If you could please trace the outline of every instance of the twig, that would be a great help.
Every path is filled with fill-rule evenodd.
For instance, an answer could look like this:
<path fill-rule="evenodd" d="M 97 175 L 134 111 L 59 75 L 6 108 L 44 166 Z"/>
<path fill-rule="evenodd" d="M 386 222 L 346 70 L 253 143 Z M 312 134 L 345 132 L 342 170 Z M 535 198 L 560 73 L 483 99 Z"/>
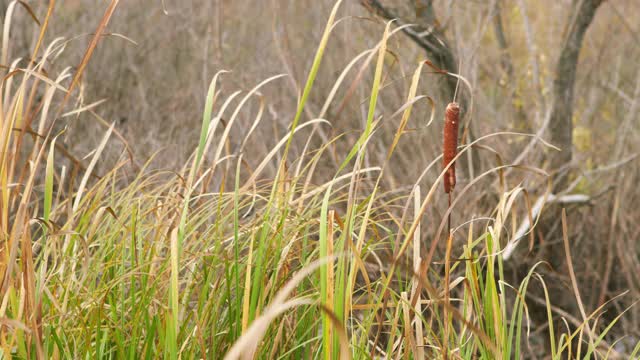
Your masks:
<path fill-rule="evenodd" d="M 560 195 L 548 194 L 545 201 L 545 196 L 542 196 L 537 199 L 531 211 L 531 218 L 537 221 L 542 210 L 545 204 L 550 203 L 557 203 L 565 205 L 572 204 L 576 204 L 578 205 L 591 203 L 592 198 L 587 195 L 582 194 Z M 520 240 L 528 234 L 532 226 L 528 217 L 520 226 L 512 238 L 505 247 L 503 253 L 503 260 L 507 260 L 511 258 Z"/>

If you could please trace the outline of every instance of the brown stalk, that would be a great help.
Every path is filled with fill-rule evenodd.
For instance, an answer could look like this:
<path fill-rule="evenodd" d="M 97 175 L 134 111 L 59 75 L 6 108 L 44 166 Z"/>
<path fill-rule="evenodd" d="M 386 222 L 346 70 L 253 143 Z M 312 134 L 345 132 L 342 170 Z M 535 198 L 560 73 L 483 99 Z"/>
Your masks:
<path fill-rule="evenodd" d="M 58 108 L 55 118 L 57 118 L 62 112 L 74 89 L 78 84 L 89 61 L 105 29 L 119 2 L 119 0 L 112 0 L 105 12 L 101 21 L 98 26 L 92 39 L 88 46 L 75 74 L 67 91 L 63 99 Z"/>
<path fill-rule="evenodd" d="M 455 164 L 454 160 L 457 154 L 458 136 L 459 123 L 460 107 L 455 101 L 448 104 L 445 113 L 445 119 L 443 139 L 443 168 L 445 169 L 444 184 L 444 190 L 448 195 L 449 208 L 451 206 L 452 198 L 451 193 L 456 184 Z M 451 228 L 451 216 L 449 212 L 448 219 L 448 229 L 450 234 Z"/>

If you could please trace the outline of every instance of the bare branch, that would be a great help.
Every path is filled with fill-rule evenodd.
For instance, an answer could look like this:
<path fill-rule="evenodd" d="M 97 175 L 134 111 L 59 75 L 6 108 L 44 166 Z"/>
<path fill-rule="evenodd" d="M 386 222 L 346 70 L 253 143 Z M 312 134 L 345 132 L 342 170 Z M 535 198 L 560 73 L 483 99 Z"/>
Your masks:
<path fill-rule="evenodd" d="M 434 15 L 428 15 L 431 11 L 423 11 L 421 18 L 425 23 L 415 25 L 411 27 L 404 28 L 403 32 L 425 51 L 432 62 L 438 67 L 453 73 L 458 73 L 459 71 L 455 56 L 442 33 L 436 26 Z M 406 24 L 403 19 L 401 19 L 378 0 L 360 0 L 363 5 L 372 12 L 388 20 L 395 19 L 400 26 Z M 453 100 L 453 96 L 457 83 L 457 79 L 451 77 L 447 77 L 447 97 Z"/>
<path fill-rule="evenodd" d="M 570 22 L 566 39 L 558 60 L 553 87 L 553 101 L 550 125 L 550 139 L 553 144 L 561 147 L 562 151 L 554 154 L 551 159 L 551 165 L 554 170 L 570 162 L 572 157 L 572 124 L 574 89 L 579 54 L 586 31 L 593 19 L 596 11 L 604 0 L 574 0 L 573 5 L 575 16 Z M 556 183 L 558 188 L 566 187 L 564 181 Z"/>
<path fill-rule="evenodd" d="M 557 203 L 565 205 L 570 204 L 574 204 L 581 205 L 588 204 L 592 201 L 589 196 L 582 194 L 560 195 L 549 194 L 546 196 L 542 196 L 537 199 L 531 211 L 531 217 L 536 222 L 545 204 L 552 203 Z M 532 225 L 528 218 L 519 226 L 519 227 L 514 235 L 504 248 L 503 258 L 506 262 L 512 255 L 521 239 L 525 237 L 529 232 Z"/>

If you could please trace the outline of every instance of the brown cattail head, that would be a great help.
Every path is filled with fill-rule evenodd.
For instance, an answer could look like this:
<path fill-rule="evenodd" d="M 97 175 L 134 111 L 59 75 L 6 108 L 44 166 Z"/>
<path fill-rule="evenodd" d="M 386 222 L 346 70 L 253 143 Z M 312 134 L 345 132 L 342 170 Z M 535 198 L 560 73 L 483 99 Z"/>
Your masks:
<path fill-rule="evenodd" d="M 454 159 L 457 153 L 458 134 L 460 109 L 458 104 L 455 102 L 450 102 L 445 111 L 445 119 L 443 141 L 443 168 L 446 168 Z M 456 185 L 455 165 L 455 161 L 447 171 L 444 178 L 444 187 L 445 193 L 450 193 Z"/>

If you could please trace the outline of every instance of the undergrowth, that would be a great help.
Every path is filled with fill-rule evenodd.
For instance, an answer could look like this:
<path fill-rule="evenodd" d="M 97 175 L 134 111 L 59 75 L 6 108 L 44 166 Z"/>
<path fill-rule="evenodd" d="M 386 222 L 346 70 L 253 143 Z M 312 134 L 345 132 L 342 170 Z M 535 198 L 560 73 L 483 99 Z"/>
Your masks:
<path fill-rule="evenodd" d="M 388 39 L 397 33 L 389 22 L 380 42 L 356 59 L 374 70 L 365 125 L 350 151 L 342 155 L 334 172 L 318 174 L 317 165 L 325 160 L 334 143 L 347 140 L 339 135 L 316 147 L 312 141 L 318 128 L 332 126 L 326 111 L 335 101 L 336 91 L 330 93 L 321 114 L 305 122 L 303 113 L 333 28 L 341 24 L 337 17 L 340 1 L 332 10 L 289 129 L 271 151 L 250 163 L 242 157 L 245 144 L 259 140 L 253 131 L 261 120 L 265 104 L 261 100 L 253 125 L 238 142 L 229 135 L 239 112 L 255 99 L 261 88 L 281 80 L 274 75 L 252 89 L 223 98 L 217 84 L 233 74 L 218 73 L 211 82 L 206 98 L 199 144 L 186 166 L 178 171 L 140 169 L 131 177 L 127 153 L 111 170 L 97 177 L 94 170 L 104 149 L 120 134 L 94 111 L 97 104 L 76 103 L 73 110 L 65 110 L 118 2 L 111 2 L 79 66 L 56 75 L 46 72 L 46 64 L 64 50 L 63 39 L 42 43 L 51 11 L 40 21 L 41 33 L 29 60 L 12 61 L 3 78 L 0 122 L 1 250 L 0 344 L 4 358 L 278 358 L 380 358 L 511 359 L 525 356 L 530 330 L 526 293 L 530 284 L 545 285 L 535 266 L 516 288 L 505 282 L 501 250 L 510 239 L 504 230 L 517 215 L 514 204 L 527 202 L 524 188 L 501 186 L 497 207 L 482 222 L 471 219 L 446 234 L 446 217 L 469 192 L 478 191 L 475 180 L 458 191 L 442 219 L 425 218 L 425 211 L 435 205 L 445 171 L 436 166 L 441 160 L 436 158 L 423 171 L 439 173 L 438 180 L 425 190 L 417 178 L 411 190 L 391 191 L 379 184 L 399 142 L 403 139 L 415 103 L 424 98 L 417 93 L 425 62 L 418 63 L 403 107 L 391 118 L 400 118 L 383 164 L 365 164 L 371 138 L 384 120 L 375 112 L 383 85 Z M 551 358 L 605 358 L 613 349 L 602 340 L 615 321 L 598 334 L 594 329 L 602 310 L 586 317 L 580 327 L 554 329 L 554 316 L 547 298 Z M 106 126 L 105 136 L 84 166 L 55 141 L 64 130 L 64 118 L 87 112 Z M 490 137 L 517 137 L 525 134 L 494 133 L 460 146 L 458 157 Z M 508 165 L 500 165 L 478 176 L 501 178 Z M 427 234 L 420 229 L 425 221 L 440 223 L 438 234 Z M 544 171 L 518 165 L 519 170 L 546 177 Z M 336 79 L 334 90 L 345 86 L 343 75 Z M 10 26 L 5 26 L 3 39 L 9 39 Z M 308 138 L 300 148 L 293 139 Z M 7 60 L 7 45 L 3 45 L 2 59 Z M 343 72 L 351 72 L 355 59 Z"/>

